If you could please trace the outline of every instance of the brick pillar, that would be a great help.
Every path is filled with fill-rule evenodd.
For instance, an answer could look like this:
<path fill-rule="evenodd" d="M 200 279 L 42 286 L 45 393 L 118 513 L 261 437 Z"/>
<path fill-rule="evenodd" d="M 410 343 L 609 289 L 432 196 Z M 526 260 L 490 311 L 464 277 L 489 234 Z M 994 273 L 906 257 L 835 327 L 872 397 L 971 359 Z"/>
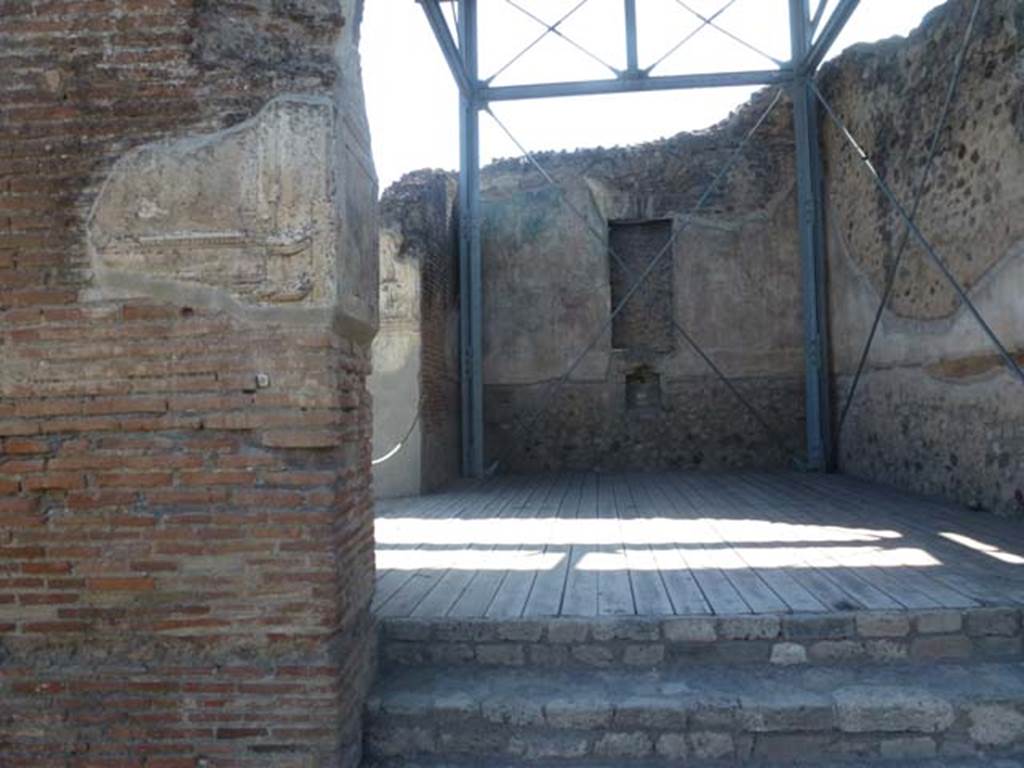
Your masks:
<path fill-rule="evenodd" d="M 357 52 L 359 0 L 236 0 L 0 0 L 0 335 L 0 763 L 13 766 L 346 766 L 358 763 L 362 698 L 373 669 L 373 642 L 368 607 L 373 581 L 370 451 L 369 346 L 377 324 L 376 184 L 363 111 Z"/>

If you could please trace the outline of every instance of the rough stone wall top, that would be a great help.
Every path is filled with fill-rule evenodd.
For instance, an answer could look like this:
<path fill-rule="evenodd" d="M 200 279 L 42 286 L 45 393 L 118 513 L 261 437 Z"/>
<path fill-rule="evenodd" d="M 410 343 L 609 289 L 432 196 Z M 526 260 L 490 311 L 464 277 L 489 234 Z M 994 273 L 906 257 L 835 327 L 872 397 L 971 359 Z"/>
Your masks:
<path fill-rule="evenodd" d="M 792 134 L 788 101 L 782 97 L 731 170 L 695 212 L 698 201 L 776 94 L 764 90 L 724 122 L 707 130 L 634 147 L 539 154 L 538 159 L 564 189 L 568 204 L 526 160 L 503 160 L 485 169 L 482 178 L 484 200 L 485 376 L 490 383 L 523 383 L 559 377 L 610 313 L 608 222 L 627 220 L 670 219 L 676 236 L 668 258 L 674 262 L 675 319 L 703 344 L 714 348 L 736 375 L 800 371 L 797 260 L 791 206 L 793 189 Z M 607 375 L 611 338 L 600 340 L 574 373 L 574 379 L 602 379 Z M 705 375 L 707 368 L 684 343 L 665 363 L 674 374 Z"/>
<path fill-rule="evenodd" d="M 970 52 L 922 203 L 917 222 L 967 289 L 977 285 L 1014 246 L 1024 240 L 1024 184 L 1024 151 L 1024 5 L 1014 0 L 991 0 L 982 4 Z M 852 48 L 824 67 L 822 89 L 908 210 L 919 184 L 934 125 L 939 118 L 973 3 L 966 0 L 953 0 L 932 12 L 908 38 Z M 827 175 L 833 224 L 857 266 L 865 272 L 880 295 L 905 229 L 898 214 L 859 165 L 835 128 L 824 118 Z M 948 317 L 958 309 L 959 299 L 913 238 L 902 260 L 890 308 L 900 316 L 922 319 Z"/>

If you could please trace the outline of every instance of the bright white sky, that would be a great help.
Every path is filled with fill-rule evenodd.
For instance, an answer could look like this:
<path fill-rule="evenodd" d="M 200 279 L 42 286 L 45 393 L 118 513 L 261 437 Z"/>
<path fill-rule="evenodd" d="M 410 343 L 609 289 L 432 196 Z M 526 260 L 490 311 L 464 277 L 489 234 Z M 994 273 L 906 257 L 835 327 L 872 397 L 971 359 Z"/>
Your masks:
<path fill-rule="evenodd" d="M 363 74 L 376 164 L 382 191 L 406 172 L 429 167 L 456 169 L 458 164 L 458 92 L 419 5 L 413 0 L 367 0 L 362 35 Z M 753 88 L 733 88 L 564 98 L 494 104 L 492 109 L 530 151 L 635 144 L 714 124 L 748 98 Z M 647 67 L 702 23 L 683 4 L 709 18 L 729 0 L 637 0 L 640 67 Z M 487 79 L 545 29 L 505 0 L 480 0 L 480 76 Z M 714 28 L 705 27 L 693 39 L 658 65 L 653 75 L 774 68 L 769 58 L 742 46 Z M 552 34 L 547 37 L 494 80 L 492 84 L 607 78 L 612 72 Z M 788 0 L 735 0 L 714 22 L 777 60 L 789 58 Z M 558 29 L 617 69 L 625 66 L 622 0 L 588 0 Z M 857 41 L 872 41 L 909 32 L 939 0 L 863 0 L 832 52 L 832 56 Z M 520 155 L 487 114 L 481 114 L 481 158 L 483 165 L 495 158 Z M 513 0 L 516 4 L 552 24 L 581 0 Z M 828 0 L 826 18 L 838 0 Z"/>

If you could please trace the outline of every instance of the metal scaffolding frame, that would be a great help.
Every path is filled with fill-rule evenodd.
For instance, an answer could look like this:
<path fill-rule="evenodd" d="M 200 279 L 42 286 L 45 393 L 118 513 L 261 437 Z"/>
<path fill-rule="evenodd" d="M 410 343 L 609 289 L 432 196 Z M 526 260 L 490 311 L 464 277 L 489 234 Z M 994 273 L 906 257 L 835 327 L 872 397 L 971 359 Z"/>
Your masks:
<path fill-rule="evenodd" d="M 1024 383 L 1024 372 L 978 311 L 958 281 L 915 223 L 920 195 L 963 68 L 981 1 L 976 0 L 919 187 L 910 210 L 905 209 L 814 83 L 815 76 L 822 61 L 859 4 L 859 0 L 841 0 L 822 25 L 826 0 L 819 0 L 813 13 L 808 0 L 788 0 L 791 59 L 782 63 L 719 26 L 714 20 L 738 0 L 727 0 L 717 12 L 706 18 L 681 0 L 674 1 L 701 21 L 701 25 L 648 67 L 641 70 L 637 59 L 637 0 L 622 0 L 626 70 L 617 70 L 558 30 L 562 23 L 589 1 L 582 0 L 551 25 L 512 0 L 504 0 L 545 28 L 542 33 L 488 79 L 479 79 L 477 0 L 419 0 L 460 92 L 459 262 L 460 272 L 460 371 L 462 406 L 462 474 L 476 478 L 485 474 L 482 361 L 482 275 L 480 229 L 480 112 L 486 110 L 567 205 L 591 228 L 584 215 L 573 206 L 555 180 L 489 109 L 490 102 L 565 96 L 754 85 L 777 86 L 780 91 L 701 196 L 693 212 L 697 212 L 734 165 L 752 135 L 765 120 L 784 89 L 789 93 L 793 107 L 805 362 L 807 457 L 799 462 L 809 470 L 832 472 L 836 464 L 830 397 L 823 174 L 820 150 L 819 103 L 907 226 L 900 254 L 909 238 L 919 242 L 985 332 L 1009 369 Z M 611 79 L 494 86 L 492 80 L 551 33 L 612 71 Z M 661 76 L 651 74 L 662 61 L 708 26 L 772 61 L 774 69 Z M 678 229 L 635 280 L 607 321 L 546 394 L 546 404 L 603 334 L 671 247 L 683 229 Z M 675 329 L 786 453 L 793 452 L 676 320 Z M 844 421 L 877 328 L 876 316 L 839 421 Z M 440 3 L 451 3 L 456 9 L 457 41 L 452 35 Z M 524 426 L 529 431 L 543 416 L 544 406 Z M 892 290 L 888 284 L 878 311 L 880 317 Z M 609 247 L 609 256 L 621 265 L 623 261 Z"/>

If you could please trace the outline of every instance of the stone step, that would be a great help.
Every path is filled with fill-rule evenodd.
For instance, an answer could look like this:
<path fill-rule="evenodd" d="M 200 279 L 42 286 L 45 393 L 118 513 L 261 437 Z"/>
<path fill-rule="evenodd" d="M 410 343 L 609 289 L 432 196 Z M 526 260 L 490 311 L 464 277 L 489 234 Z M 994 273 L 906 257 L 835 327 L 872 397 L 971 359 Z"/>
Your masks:
<path fill-rule="evenodd" d="M 472 667 L 417 667 L 383 674 L 368 704 L 366 750 L 372 764 L 435 764 L 494 765 L 503 761 L 511 766 L 540 765 L 588 766 L 602 760 L 618 765 L 639 760 L 685 761 L 685 765 L 822 765 L 830 762 L 867 765 L 892 761 L 1020 757 L 1024 752 L 1024 664 L 976 662 L 969 664 L 776 668 L 748 665 L 703 668 L 695 666 L 649 671 L 494 669 L 484 673 Z"/>
<path fill-rule="evenodd" d="M 599 668 L 649 668 L 693 664 L 807 664 L 882 663 L 947 660 L 1023 660 L 1021 611 L 1014 606 L 919 611 L 676 617 L 667 618 L 519 619 L 509 620 L 429 618 L 382 619 L 380 652 L 383 668 L 423 665 L 472 665 L 490 667 Z"/>
<path fill-rule="evenodd" d="M 1005 759 L 984 757 L 979 759 L 884 760 L 876 761 L 870 764 L 871 768 L 1024 768 L 1024 759 Z M 488 760 L 482 762 L 478 759 L 462 760 L 447 760 L 409 761 L 402 758 L 393 760 L 369 761 L 364 764 L 364 768 L 522 768 L 522 763 L 495 762 Z M 689 763 L 681 763 L 677 760 L 651 760 L 630 760 L 627 768 L 678 768 Z M 586 761 L 577 764 L 577 768 L 625 768 L 621 761 L 609 762 L 605 761 Z M 815 763 L 816 768 L 851 768 L 850 761 L 837 762 L 827 761 Z M 557 766 L 558 763 L 544 760 L 529 763 L 534 768 L 545 768 L 545 766 Z"/>

